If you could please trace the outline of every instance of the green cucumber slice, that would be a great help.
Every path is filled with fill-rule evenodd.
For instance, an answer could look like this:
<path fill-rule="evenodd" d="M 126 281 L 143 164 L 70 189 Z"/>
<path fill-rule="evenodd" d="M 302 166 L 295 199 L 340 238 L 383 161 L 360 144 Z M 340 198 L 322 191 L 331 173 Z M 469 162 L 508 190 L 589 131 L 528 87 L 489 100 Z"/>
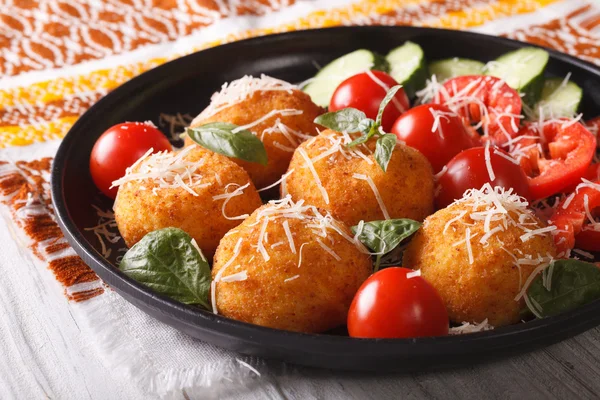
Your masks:
<path fill-rule="evenodd" d="M 402 45 L 390 51 L 386 57 L 386 59 L 390 66 L 390 74 L 398 83 L 402 85 L 409 98 L 413 97 L 416 92 L 425 86 L 426 80 L 428 77 L 424 54 L 422 48 L 418 44 L 408 41 Z"/>
<path fill-rule="evenodd" d="M 562 78 L 550 78 L 545 80 L 541 94 L 540 100 L 534 108 L 536 117 L 540 117 L 540 107 L 544 117 L 560 118 L 563 117 L 572 117 L 576 114 L 583 95 L 583 90 L 575 83 Z"/>
<path fill-rule="evenodd" d="M 498 77 L 502 79 L 511 87 L 520 93 L 524 94 L 523 101 L 530 105 L 535 104 L 539 98 L 544 84 L 543 74 L 549 59 L 549 53 L 542 49 L 533 47 L 526 47 L 504 54 L 494 61 L 490 62 L 486 65 L 486 74 L 492 76 Z"/>
<path fill-rule="evenodd" d="M 360 49 L 353 52 L 349 53 L 334 60 L 325 66 L 317 73 L 309 84 L 304 87 L 303 91 L 309 95 L 314 103 L 325 108 L 329 105 L 331 97 L 340 83 L 351 76 L 367 70 L 380 70 L 386 72 L 390 69 L 386 60 L 380 55 L 365 49 Z"/>
<path fill-rule="evenodd" d="M 430 75 L 435 75 L 438 82 L 443 82 L 453 77 L 468 75 L 479 75 L 483 74 L 485 64 L 479 61 L 463 58 L 453 58 L 449 59 L 445 59 L 432 62 L 429 66 L 429 71 Z"/>

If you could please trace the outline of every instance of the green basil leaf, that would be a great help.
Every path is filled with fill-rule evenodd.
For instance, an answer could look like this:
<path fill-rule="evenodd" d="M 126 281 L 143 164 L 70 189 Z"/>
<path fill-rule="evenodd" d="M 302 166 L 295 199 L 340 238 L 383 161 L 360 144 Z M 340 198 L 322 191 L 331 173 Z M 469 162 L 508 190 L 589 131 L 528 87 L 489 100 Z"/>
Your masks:
<path fill-rule="evenodd" d="M 375 122 L 377 126 L 381 125 L 382 118 L 384 111 L 387 106 L 392 100 L 396 94 L 402 87 L 402 85 L 396 85 L 391 88 L 387 91 L 386 95 L 380 104 L 380 105 L 377 116 Z"/>
<path fill-rule="evenodd" d="M 190 138 L 201 146 L 206 148 L 212 151 L 226 156 L 240 159 L 246 161 L 267 165 L 268 160 L 266 151 L 262 141 L 248 130 L 242 130 L 237 132 L 233 132 L 238 126 L 234 124 L 222 122 L 214 122 L 192 128 L 188 128 L 186 132 Z"/>
<path fill-rule="evenodd" d="M 420 228 L 421 223 L 410 219 L 391 219 L 389 220 L 373 221 L 365 223 L 361 232 L 358 237 L 361 242 L 372 251 L 378 253 L 387 254 L 393 250 L 405 239 L 409 237 Z M 353 226 L 351 229 L 355 235 L 357 232 L 358 226 Z"/>
<path fill-rule="evenodd" d="M 211 280 L 210 266 L 193 244 L 190 236 L 182 230 L 177 228 L 165 228 L 148 233 L 136 244 L 127 251 L 119 266 L 120 270 L 133 279 L 160 294 L 165 295 L 185 304 L 200 305 L 210 310 L 209 295 Z"/>
<path fill-rule="evenodd" d="M 572 259 L 556 260 L 543 270 L 541 274 L 534 279 L 526 293 L 528 305 L 533 314 L 539 318 L 552 316 L 584 305 L 600 297 L 600 268 L 594 264 Z"/>
<path fill-rule="evenodd" d="M 390 160 L 393 152 L 396 146 L 396 136 L 393 134 L 385 134 L 378 139 L 376 143 L 376 148 L 374 157 L 381 168 L 385 173 Z"/>
<path fill-rule="evenodd" d="M 353 108 L 346 108 L 338 111 L 325 113 L 315 118 L 314 123 L 318 124 L 338 132 L 344 132 L 351 133 L 362 132 L 366 123 L 367 118 L 364 112 Z"/>
<path fill-rule="evenodd" d="M 374 136 L 377 132 L 377 128 L 374 121 L 370 119 L 366 118 L 359 125 L 360 130 L 363 134 L 359 137 L 346 145 L 346 147 L 353 147 L 365 143 Z"/>

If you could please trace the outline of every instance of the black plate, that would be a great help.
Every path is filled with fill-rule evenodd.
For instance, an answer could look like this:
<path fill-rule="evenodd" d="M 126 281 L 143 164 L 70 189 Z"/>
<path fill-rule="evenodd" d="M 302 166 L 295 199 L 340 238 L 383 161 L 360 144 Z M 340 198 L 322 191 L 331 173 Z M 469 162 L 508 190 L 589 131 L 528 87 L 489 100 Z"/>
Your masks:
<path fill-rule="evenodd" d="M 207 105 L 211 94 L 225 82 L 236 79 L 246 74 L 257 75 L 263 73 L 292 82 L 302 81 L 316 74 L 315 64 L 324 65 L 336 57 L 359 48 L 367 48 L 383 53 L 409 39 L 421 45 L 429 59 L 464 57 L 487 61 L 525 45 L 515 41 L 467 32 L 405 27 L 345 27 L 282 34 L 246 40 L 209 49 L 173 61 L 145 73 L 121 86 L 102 99 L 80 118 L 64 139 L 55 158 L 52 171 L 52 195 L 59 223 L 66 237 L 75 250 L 98 275 L 128 301 L 154 317 L 194 337 L 241 353 L 279 359 L 309 366 L 362 370 L 422 370 L 463 364 L 547 345 L 577 334 L 600 324 L 600 300 L 563 315 L 475 334 L 450 337 L 391 340 L 354 339 L 345 336 L 300 334 L 260 327 L 232 320 L 179 303 L 154 293 L 122 274 L 114 265 L 114 260 L 104 259 L 98 250 L 99 244 L 92 233 L 83 230 L 97 223 L 96 213 L 90 205 L 99 204 L 108 210 L 112 204 L 98 194 L 89 174 L 89 155 L 94 143 L 101 133 L 112 125 L 120 122 L 153 120 L 156 124 L 160 113 L 189 113 L 194 116 Z M 583 88 L 584 96 L 581 110 L 587 118 L 595 116 L 600 108 L 600 71 L 592 65 L 552 50 L 547 75 L 564 76 L 571 71 L 571 79 Z"/>

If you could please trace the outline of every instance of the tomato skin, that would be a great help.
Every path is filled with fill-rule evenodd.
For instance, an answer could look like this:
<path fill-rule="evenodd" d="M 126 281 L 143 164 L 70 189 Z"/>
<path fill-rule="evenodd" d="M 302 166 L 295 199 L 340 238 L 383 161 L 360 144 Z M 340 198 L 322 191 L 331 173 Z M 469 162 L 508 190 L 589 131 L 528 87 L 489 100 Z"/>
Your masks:
<path fill-rule="evenodd" d="M 95 143 L 90 156 L 90 173 L 95 184 L 106 196 L 115 199 L 118 188 L 109 189 L 113 181 L 118 179 L 125 175 L 125 170 L 146 153 L 151 147 L 156 152 L 167 150 L 171 151 L 172 147 L 168 140 L 160 130 L 148 124 L 136 122 L 129 122 L 115 125 L 105 131 Z"/>
<path fill-rule="evenodd" d="M 600 250 L 600 241 L 595 241 L 588 246 L 588 240 L 598 237 L 596 232 L 584 228 L 587 220 L 585 202 L 587 197 L 588 208 L 591 212 L 600 207 L 600 191 L 590 187 L 582 187 L 576 191 L 574 197 L 570 200 L 566 209 L 564 205 L 567 201 L 568 197 L 559 203 L 550 219 L 550 224 L 554 225 L 559 229 L 553 236 L 558 252 L 563 252 L 567 251 L 577 246 L 585 250 L 596 251 Z M 600 185 L 600 180 L 596 180 L 595 183 Z"/>
<path fill-rule="evenodd" d="M 407 279 L 407 274 L 414 271 L 410 269 L 398 267 L 391 267 L 378 271 L 366 280 L 356 294 L 350 308 L 348 316 L 348 329 L 350 337 L 371 338 L 405 338 L 439 336 L 447 335 L 449 330 L 449 320 L 447 310 L 437 290 L 421 277 L 417 276 Z"/>
<path fill-rule="evenodd" d="M 435 173 L 439 172 L 450 159 L 463 150 L 474 146 L 474 141 L 459 115 L 453 112 L 445 106 L 437 104 L 424 104 L 408 110 L 397 118 L 391 130 L 397 137 L 409 146 L 417 149 L 430 161 Z M 433 114 L 437 112 L 439 125 L 435 126 L 436 119 Z M 432 132 L 433 126 L 437 129 Z"/>
<path fill-rule="evenodd" d="M 521 165 L 530 178 L 530 188 L 533 199 L 542 199 L 577 186 L 590 166 L 596 147 L 596 139 L 582 124 L 576 123 L 563 127 L 564 122 L 547 122 L 540 131 L 537 124 L 527 124 L 521 131 L 519 135 L 536 136 L 540 139 L 524 139 L 519 141 L 517 146 L 524 148 L 529 145 L 541 142 L 545 154 L 540 154 L 536 147 L 525 151 L 526 155 L 521 158 Z"/>
<path fill-rule="evenodd" d="M 500 146 L 518 134 L 519 119 L 515 117 L 521 113 L 522 104 L 519 94 L 500 79 L 490 76 L 471 75 L 452 78 L 443 83 L 444 89 L 433 99 L 433 103 L 445 104 L 456 110 L 465 120 L 466 124 L 482 122 L 485 134 L 481 139 Z M 455 102 L 451 105 L 448 100 L 459 93 L 478 99 L 463 106 Z M 478 105 L 484 106 L 488 115 L 486 119 Z"/>
<path fill-rule="evenodd" d="M 478 147 L 465 150 L 454 157 L 447 165 L 447 171 L 437 180 L 441 190 L 436 198 L 436 205 L 438 209 L 446 207 L 457 199 L 461 198 L 467 189 L 480 189 L 484 184 L 489 183 L 493 186 L 500 186 L 506 189 L 513 188 L 515 192 L 526 199 L 530 199 L 528 179 L 521 167 L 496 153 L 496 151 L 508 156 L 503 150 L 490 145 L 490 160 L 495 176 L 494 182 L 490 180 L 485 160 L 485 147 Z"/>
<path fill-rule="evenodd" d="M 387 90 L 378 84 L 368 73 L 364 72 L 353 76 L 342 82 L 336 89 L 330 101 L 329 111 L 333 112 L 346 108 L 355 108 L 364 112 L 368 118 L 375 120 L 381 103 L 386 94 Z M 398 102 L 391 101 L 385 109 L 382 119 L 382 127 L 385 132 L 390 132 L 394 121 L 405 111 L 410 107 L 409 100 L 402 87 L 394 97 Z M 374 76 L 385 85 L 389 88 L 399 84 L 390 76 L 386 73 L 379 71 L 370 71 Z"/>

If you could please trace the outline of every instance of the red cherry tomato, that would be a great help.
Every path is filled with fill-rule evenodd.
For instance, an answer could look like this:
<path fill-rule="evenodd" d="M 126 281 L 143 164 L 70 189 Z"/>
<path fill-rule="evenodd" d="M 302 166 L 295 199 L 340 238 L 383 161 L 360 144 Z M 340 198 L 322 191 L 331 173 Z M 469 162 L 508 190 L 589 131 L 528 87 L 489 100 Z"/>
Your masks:
<path fill-rule="evenodd" d="M 470 75 L 472 76 L 462 76 L 450 79 L 444 83 L 443 88 L 433 100 L 434 103 L 444 104 L 456 111 L 464 118 L 467 124 L 482 122 L 482 129 L 484 133 L 483 140 L 488 140 L 497 145 L 502 145 L 519 133 L 519 117 L 522 105 L 519 94 L 501 79 L 489 76 Z"/>
<path fill-rule="evenodd" d="M 581 123 L 567 124 L 560 122 L 548 122 L 543 125 L 542 132 L 537 124 L 530 124 L 524 127 L 520 132 L 525 138 L 518 141 L 513 151 L 521 154 L 521 165 L 529 178 L 531 194 L 534 199 L 542 199 L 568 189 L 577 185 L 586 172 L 591 163 L 596 147 L 596 139 Z M 544 154 L 540 154 L 539 147 L 535 144 L 540 144 Z"/>
<path fill-rule="evenodd" d="M 579 189 L 559 203 L 550 219 L 550 223 L 556 226 L 557 230 L 553 237 L 558 251 L 563 252 L 572 249 L 576 245 L 585 250 L 596 251 L 600 250 L 600 241 L 594 241 L 591 243 L 588 241 L 599 237 L 599 232 L 595 232 L 588 223 L 590 222 L 586 210 L 586 202 L 587 204 L 587 210 L 593 215 L 596 209 L 600 207 L 600 191 L 595 187 L 580 186 Z M 597 180 L 593 183 L 600 185 L 600 180 Z"/>
<path fill-rule="evenodd" d="M 124 176 L 125 170 L 141 157 L 151 148 L 156 152 L 167 150 L 172 150 L 172 146 L 160 130 L 148 124 L 136 122 L 129 122 L 115 125 L 104 132 L 96 142 L 92 150 L 90 160 L 90 170 L 92 178 L 97 187 L 107 196 L 114 199 L 117 193 L 117 187 L 110 189 L 112 182 Z"/>
<path fill-rule="evenodd" d="M 487 167 L 485 157 L 486 147 L 479 147 L 465 150 L 454 157 L 447 165 L 447 171 L 437 180 L 441 190 L 436 198 L 436 204 L 438 208 L 444 208 L 456 200 L 461 198 L 467 189 L 480 189 L 484 184 L 489 183 L 493 186 L 500 186 L 506 189 L 513 188 L 515 192 L 526 199 L 530 199 L 530 194 L 527 177 L 520 166 L 505 157 L 510 157 L 506 152 L 494 146 L 489 146 L 491 168 L 494 175 L 494 180 L 490 180 L 490 174 Z"/>
<path fill-rule="evenodd" d="M 399 116 L 392 128 L 392 132 L 409 146 L 415 148 L 425 155 L 433 167 L 435 173 L 439 172 L 448 161 L 461 151 L 476 146 L 475 142 L 463 123 L 459 115 L 442 105 L 436 104 L 425 104 L 413 108 Z"/>
<path fill-rule="evenodd" d="M 449 330 L 449 320 L 446 308 L 437 290 L 420 276 L 407 277 L 407 274 L 416 272 L 408 268 L 392 267 L 377 272 L 367 279 L 360 288 L 353 299 L 348 316 L 348 330 L 350 336 L 364 338 L 405 338 L 447 335 Z"/>
<path fill-rule="evenodd" d="M 335 91 L 331 99 L 329 107 L 329 111 L 337 111 L 346 108 L 355 108 L 364 112 L 368 118 L 375 119 L 377 115 L 381 102 L 390 88 L 399 84 L 389 75 L 380 71 L 372 71 L 369 73 L 360 73 L 347 79 L 340 84 Z M 391 101 L 386 108 L 383 114 L 382 121 L 382 127 L 385 132 L 390 132 L 394 121 L 405 111 L 409 108 L 409 100 L 403 89 L 400 89 L 394 97 L 395 101 Z"/>

